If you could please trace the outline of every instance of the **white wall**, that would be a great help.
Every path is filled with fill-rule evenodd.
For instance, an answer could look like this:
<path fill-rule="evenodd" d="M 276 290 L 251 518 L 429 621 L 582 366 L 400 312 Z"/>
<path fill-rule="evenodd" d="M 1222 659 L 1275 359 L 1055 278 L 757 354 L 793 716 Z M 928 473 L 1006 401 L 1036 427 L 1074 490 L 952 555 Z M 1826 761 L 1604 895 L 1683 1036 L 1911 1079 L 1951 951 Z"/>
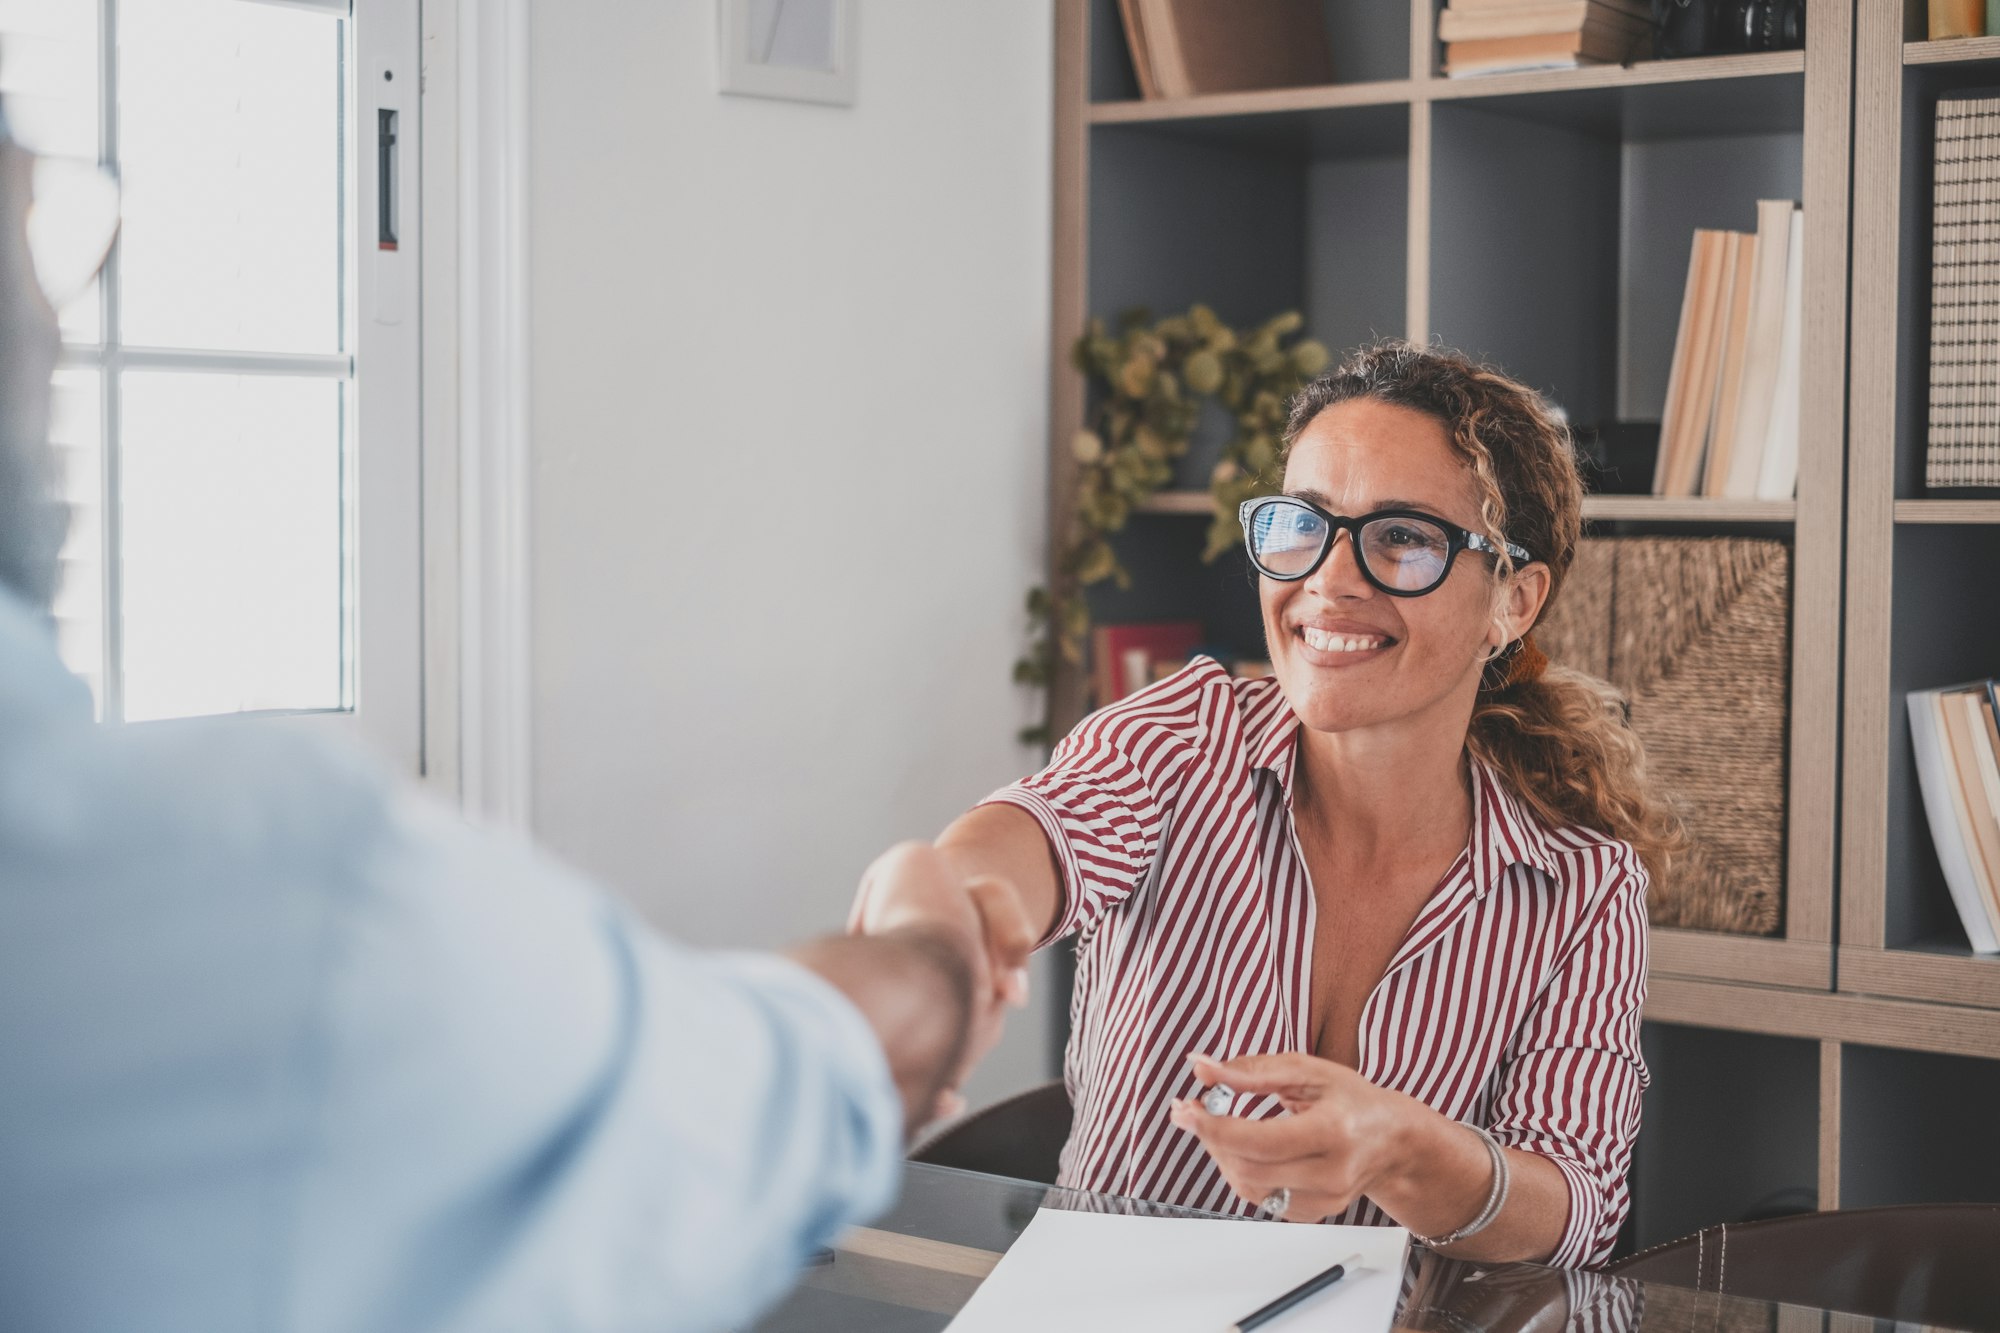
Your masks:
<path fill-rule="evenodd" d="M 1049 0 L 861 0 L 858 104 L 842 109 L 718 94 L 713 0 L 569 0 L 535 10 L 532 65 L 534 827 L 562 855 L 619 888 L 670 931 L 700 943 L 773 945 L 838 926 L 861 869 L 894 839 L 932 836 L 965 806 L 1034 765 L 1012 738 L 1033 703 L 1009 681 L 1044 540 L 1052 26 Z M 972 1090 L 975 1101 L 1043 1077 L 1046 986 Z"/>

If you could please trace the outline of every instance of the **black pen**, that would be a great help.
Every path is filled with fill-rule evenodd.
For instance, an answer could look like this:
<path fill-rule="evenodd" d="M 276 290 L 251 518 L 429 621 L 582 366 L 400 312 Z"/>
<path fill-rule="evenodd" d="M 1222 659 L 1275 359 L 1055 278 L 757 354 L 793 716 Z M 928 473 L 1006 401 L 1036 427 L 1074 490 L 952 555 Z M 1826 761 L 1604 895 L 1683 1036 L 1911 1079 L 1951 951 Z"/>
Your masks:
<path fill-rule="evenodd" d="M 1227 1333 L 1249 1333 L 1342 1279 L 1360 1256 L 1354 1254 L 1289 1291 L 1232 1325 Z"/>

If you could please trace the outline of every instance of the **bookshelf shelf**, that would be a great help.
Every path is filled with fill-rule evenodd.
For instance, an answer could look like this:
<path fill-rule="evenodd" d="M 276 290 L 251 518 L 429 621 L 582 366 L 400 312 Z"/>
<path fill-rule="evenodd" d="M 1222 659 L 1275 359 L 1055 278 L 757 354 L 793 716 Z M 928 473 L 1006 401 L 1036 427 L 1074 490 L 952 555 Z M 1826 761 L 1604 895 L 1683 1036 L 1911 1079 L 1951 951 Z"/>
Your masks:
<path fill-rule="evenodd" d="M 1700 497 L 1673 498 L 1644 495 L 1591 495 L 1584 497 L 1583 516 L 1586 520 L 1700 524 L 1791 523 L 1797 514 L 1796 501 L 1730 500 Z M 1213 499 L 1207 491 L 1180 490 L 1159 492 L 1137 507 L 1137 513 L 1209 516 L 1213 511 Z M 1996 518 L 2000 518 L 2000 502 L 1995 502 Z"/>
<path fill-rule="evenodd" d="M 1954 942 L 1899 949 L 1841 948 L 1839 956 L 1842 989 L 1856 993 L 2000 1010 L 2000 956 L 1974 954 L 1961 938 Z"/>
<path fill-rule="evenodd" d="M 1090 124 L 1125 124 L 1201 120 L 1239 116 L 1264 116 L 1357 107 L 1407 104 L 1416 98 L 1416 84 L 1413 80 L 1404 79 L 1200 96 L 1188 98 L 1144 100 L 1127 99 L 1089 104 L 1085 119 Z"/>
<path fill-rule="evenodd" d="M 1630 65 L 1601 65 L 1570 69 L 1478 76 L 1455 79 L 1437 78 L 1423 82 L 1420 95 L 1436 101 L 1658 86 L 1802 74 L 1805 67 L 1805 52 L 1795 50 L 1636 62 Z"/>
<path fill-rule="evenodd" d="M 2000 36 L 1937 41 L 1912 41 L 1903 44 L 1902 59 L 1905 65 L 1955 64 L 2000 59 Z"/>
<path fill-rule="evenodd" d="M 1357 107 L 1397 105 L 1425 101 L 1483 100 L 1703 84 L 1791 76 L 1793 84 L 1804 69 L 1804 52 L 1785 51 L 1635 63 L 1462 78 L 1394 79 L 1148 100 L 1130 97 L 1090 102 L 1085 110 L 1085 122 L 1095 125 L 1195 121 L 1244 116 L 1271 116 Z"/>
<path fill-rule="evenodd" d="M 2000 524 L 2000 500 L 1947 500 L 1908 499 L 1894 501 L 1893 520 L 1898 524 Z"/>
<path fill-rule="evenodd" d="M 1730 524 L 1735 523 L 1790 523 L 1796 518 L 1797 504 L 1791 500 L 1774 501 L 1611 495 L 1588 495 L 1583 501 L 1583 515 L 1586 520 Z"/>

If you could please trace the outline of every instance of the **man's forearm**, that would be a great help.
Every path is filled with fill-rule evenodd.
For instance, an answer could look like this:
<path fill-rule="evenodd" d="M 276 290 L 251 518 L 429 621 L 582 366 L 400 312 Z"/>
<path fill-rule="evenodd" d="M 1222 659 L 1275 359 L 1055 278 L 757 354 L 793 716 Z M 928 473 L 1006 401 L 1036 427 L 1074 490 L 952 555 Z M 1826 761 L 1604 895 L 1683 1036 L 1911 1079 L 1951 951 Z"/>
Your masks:
<path fill-rule="evenodd" d="M 874 936 L 826 937 L 791 949 L 790 955 L 846 994 L 873 1027 L 883 1047 L 904 1104 L 906 1133 L 926 1123 L 964 1056 L 974 1002 L 972 969 L 965 955 L 966 944 L 944 928 L 912 925 Z"/>

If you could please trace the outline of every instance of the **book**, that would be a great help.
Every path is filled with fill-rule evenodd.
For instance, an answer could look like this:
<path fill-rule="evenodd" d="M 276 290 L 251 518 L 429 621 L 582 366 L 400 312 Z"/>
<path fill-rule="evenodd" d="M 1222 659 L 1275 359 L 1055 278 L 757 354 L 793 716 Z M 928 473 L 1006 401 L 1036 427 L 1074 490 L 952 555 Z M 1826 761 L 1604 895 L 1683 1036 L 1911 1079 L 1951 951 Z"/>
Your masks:
<path fill-rule="evenodd" d="M 1119 0 L 1119 11 L 1126 38 L 1129 53 L 1142 98 L 1148 100 L 1158 99 L 1161 95 L 1154 71 L 1144 32 L 1143 21 L 1139 0 Z"/>
<path fill-rule="evenodd" d="M 1956 777 L 1956 767 L 1949 752 L 1937 690 L 1919 690 L 1905 696 L 1920 791 L 1943 877 L 1972 949 L 1980 953 L 2000 953 L 2000 915 L 1989 902 L 1973 867 L 1969 820 Z"/>
<path fill-rule="evenodd" d="M 1657 450 L 1652 491 L 1656 496 L 1666 494 L 1666 480 L 1671 468 L 1671 445 L 1678 436 L 1691 376 L 1690 368 L 1695 358 L 1695 316 L 1710 278 L 1711 249 L 1703 231 L 1697 230 L 1692 239 L 1682 302 Z"/>
<path fill-rule="evenodd" d="M 1560 0 L 1556 3 L 1538 3 L 1468 10 L 1455 5 L 1439 14 L 1437 35 L 1441 41 L 1451 42 L 1597 30 L 1603 35 L 1632 39 L 1649 38 L 1652 30 L 1651 21 L 1596 0 Z"/>
<path fill-rule="evenodd" d="M 1949 751 L 1958 812 L 1963 817 L 1970 863 L 1997 928 L 2000 932 L 2000 811 L 1988 802 L 1979 753 L 1983 742 L 1983 722 L 1974 730 L 1978 701 L 1985 692 L 1980 685 L 1941 690 L 1935 697 L 1945 748 Z"/>
<path fill-rule="evenodd" d="M 1952 775 L 1958 798 L 1958 814 L 1965 822 L 1966 848 L 1972 857 L 1972 870 L 1986 896 L 1986 903 L 2000 924 L 2000 816 L 1986 800 L 1986 784 L 1980 775 L 1980 748 L 1986 737 L 1985 723 L 1978 723 L 1978 703 L 1985 693 L 1979 686 L 1939 691 L 1935 701 L 1945 746 L 1952 756 Z"/>
<path fill-rule="evenodd" d="M 1481 14 L 1505 11 L 1549 8 L 1565 0 L 1451 0 L 1448 11 Z M 1588 0 L 1598 8 L 1616 10 L 1649 25 L 1654 23 L 1651 0 Z M 1574 4 L 1578 0 L 1567 0 Z"/>
<path fill-rule="evenodd" d="M 2000 486 L 2000 337 L 2000 266 L 1990 257 L 2000 250 L 2000 92 L 1986 89 L 1946 93 L 1937 100 L 1934 127 L 1929 405 L 1925 457 L 1925 485 L 1930 489 Z"/>
<path fill-rule="evenodd" d="M 1772 394 L 1771 416 L 1755 489 L 1755 498 L 1765 500 L 1791 499 L 1795 494 L 1798 476 L 1800 401 L 1800 358 L 1803 329 L 1803 213 L 1795 210 L 1791 215 L 1785 279 L 1784 314 Z"/>
<path fill-rule="evenodd" d="M 1203 641 L 1202 626 L 1197 622 L 1174 621 L 1097 626 L 1093 631 L 1091 668 L 1095 705 L 1101 707 L 1144 688 L 1153 681 L 1152 667 L 1155 663 L 1184 664 Z"/>
<path fill-rule="evenodd" d="M 1986 0 L 1928 0 L 1928 39 L 1938 40 L 1978 36 L 1986 34 Z"/>
<path fill-rule="evenodd" d="M 1707 253 L 1702 262 L 1704 275 L 1693 311 L 1683 310 L 1684 325 L 1691 321 L 1691 342 L 1682 391 L 1677 401 L 1670 396 L 1669 410 L 1675 412 L 1670 435 L 1663 420 L 1662 460 L 1666 469 L 1662 486 L 1655 493 L 1685 498 L 1697 494 L 1716 398 L 1725 322 L 1733 295 L 1733 285 L 1742 233 L 1702 230 L 1696 234 Z"/>
<path fill-rule="evenodd" d="M 1736 425 L 1746 362 L 1758 237 L 1735 233 L 1736 260 L 1730 276 L 1731 295 L 1726 316 L 1720 323 L 1721 336 L 1717 390 L 1708 435 L 1707 457 L 1701 487 L 1703 496 L 1719 496 L 1732 463 L 1731 454 L 1736 445 Z"/>
<path fill-rule="evenodd" d="M 1447 44 L 1443 70 L 1449 78 L 1537 69 L 1574 67 L 1594 63 L 1618 63 L 1639 54 L 1638 44 L 1622 35 L 1609 35 L 1600 29 L 1586 29 L 1564 32 L 1452 42 Z"/>
<path fill-rule="evenodd" d="M 1319 0 L 1259 0 L 1249 5 L 1236 0 L 1136 0 L 1139 23 L 1159 97 L 1177 98 L 1224 92 L 1324 84 L 1333 80 L 1332 62 Z"/>
<path fill-rule="evenodd" d="M 1763 456 L 1768 447 L 1785 322 L 1792 223 L 1796 208 L 1792 200 L 1760 200 L 1749 308 L 1739 389 L 1734 402 L 1727 458 L 1714 486 L 1705 493 L 1736 499 L 1753 499 L 1758 491 Z"/>
<path fill-rule="evenodd" d="M 1972 752 L 1972 763 L 1977 775 L 1977 789 L 1983 796 L 1986 836 L 1981 845 L 1992 854 L 1987 865 L 1988 879 L 1995 887 L 1996 907 L 2000 907 L 2000 730 L 1996 730 L 1993 709 L 1987 689 L 1975 688 L 1951 697 L 1966 713 L 1968 747 Z"/>

